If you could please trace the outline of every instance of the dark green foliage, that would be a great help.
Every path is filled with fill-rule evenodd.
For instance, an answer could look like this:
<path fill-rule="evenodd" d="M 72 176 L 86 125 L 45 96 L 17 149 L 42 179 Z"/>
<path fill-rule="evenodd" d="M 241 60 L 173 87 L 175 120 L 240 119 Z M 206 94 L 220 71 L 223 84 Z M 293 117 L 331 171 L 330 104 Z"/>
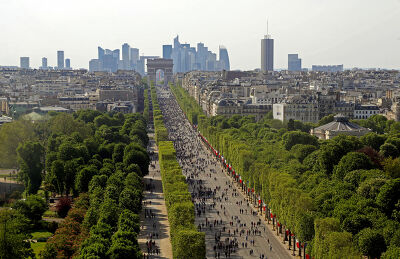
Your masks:
<path fill-rule="evenodd" d="M 87 166 L 80 170 L 76 177 L 75 182 L 75 188 L 80 192 L 87 192 L 89 183 L 91 180 L 93 176 L 97 175 L 98 171 L 96 167 L 92 165 L 91 166 Z"/>
<path fill-rule="evenodd" d="M 98 187 L 102 188 L 100 189 L 105 189 L 107 181 L 107 179 L 108 179 L 106 175 L 95 175 L 91 180 L 89 184 L 89 189 L 88 189 L 90 193 L 93 192 L 94 189 Z"/>
<path fill-rule="evenodd" d="M 125 147 L 123 161 L 123 162 L 127 168 L 128 167 L 133 164 L 137 164 L 140 168 L 140 170 L 144 176 L 148 174 L 148 165 L 150 161 L 150 159 L 145 149 L 142 147 L 134 143 L 131 144 Z"/>
<path fill-rule="evenodd" d="M 385 157 L 395 157 L 399 156 L 399 152 L 398 148 L 394 145 L 390 143 L 384 143 L 380 148 L 380 153 Z"/>
<path fill-rule="evenodd" d="M 312 145 L 296 144 L 291 149 L 292 154 L 302 163 L 305 158 L 316 150 L 318 148 Z"/>
<path fill-rule="evenodd" d="M 30 228 L 29 224 L 29 220 L 17 211 L 11 210 L 0 210 L 0 258 L 4 259 L 8 258 L 17 259 L 29 258 L 30 257 L 34 258 L 34 254 L 29 242 L 26 242 L 27 239 L 31 238 L 31 236 L 28 232 Z"/>
<path fill-rule="evenodd" d="M 350 172 L 354 170 L 361 169 L 371 169 L 373 166 L 371 161 L 368 156 L 362 153 L 356 152 L 350 152 L 343 156 L 334 170 L 333 175 L 336 179 L 341 180 Z"/>
<path fill-rule="evenodd" d="M 379 151 L 381 146 L 385 143 L 386 137 L 383 135 L 379 135 L 373 132 L 372 132 L 360 137 L 360 140 L 364 145 L 369 146 L 378 151 Z"/>
<path fill-rule="evenodd" d="M 122 231 L 132 231 L 138 233 L 140 232 L 140 220 L 139 215 L 138 215 L 133 212 L 129 210 L 126 209 L 122 211 L 119 217 L 118 226 L 118 228 Z"/>
<path fill-rule="evenodd" d="M 381 258 L 384 259 L 396 259 L 400 258 L 400 247 L 398 246 L 390 246 L 385 253 L 383 253 Z"/>
<path fill-rule="evenodd" d="M 42 218 L 43 213 L 47 210 L 48 207 L 46 201 L 38 195 L 31 195 L 26 198 L 26 200 L 20 200 L 13 204 L 13 208 L 23 215 L 28 219 L 34 224 L 37 224 Z"/>
<path fill-rule="evenodd" d="M 17 156 L 18 162 L 20 166 L 19 177 L 24 184 L 26 190 L 28 194 L 36 194 L 41 184 L 42 180 L 42 168 L 43 170 L 42 158 L 44 150 L 41 144 L 37 142 L 28 141 L 20 144 L 17 149 Z"/>
<path fill-rule="evenodd" d="M 400 178 L 390 180 L 382 186 L 376 200 L 377 205 L 389 216 L 391 216 L 392 212 L 400 198 Z"/>
<path fill-rule="evenodd" d="M 358 233 L 361 230 L 368 227 L 372 227 L 372 225 L 370 221 L 367 217 L 363 215 L 353 214 L 345 219 L 342 223 L 342 229 L 353 234 L 354 235 Z"/>
<path fill-rule="evenodd" d="M 372 258 L 379 258 L 382 253 L 386 250 L 386 246 L 384 238 L 381 233 L 378 232 L 380 231 L 373 230 L 370 228 L 364 228 L 358 235 L 358 246 L 363 255 L 368 256 Z"/>
<path fill-rule="evenodd" d="M 135 213 L 139 213 L 141 209 L 142 201 L 142 193 L 141 189 L 137 189 L 125 188 L 121 193 L 119 199 L 119 205 L 121 210 L 127 209 Z"/>
<path fill-rule="evenodd" d="M 188 258 L 201 259 L 205 258 L 206 254 L 205 239 L 205 233 L 199 232 L 195 230 L 191 230 L 187 229 L 189 230 L 184 230 L 178 231 L 175 235 L 173 239 L 173 252 L 174 258 Z"/>
<path fill-rule="evenodd" d="M 114 200 L 107 198 L 109 199 L 106 198 L 102 204 L 100 208 L 100 217 L 98 222 L 107 224 L 116 228 L 120 211 L 119 207 L 118 209 L 118 205 Z"/>
<path fill-rule="evenodd" d="M 282 142 L 286 150 L 290 150 L 294 145 L 299 144 L 318 146 L 318 142 L 316 137 L 310 135 L 310 134 L 303 132 L 286 132 L 282 137 Z"/>
<path fill-rule="evenodd" d="M 120 143 L 114 146 L 114 150 L 112 156 L 113 162 L 115 163 L 119 162 L 123 162 L 124 152 L 124 150 L 126 146 L 124 143 Z"/>
<path fill-rule="evenodd" d="M 128 231 L 130 232 L 124 231 L 117 231 L 112 237 L 112 245 L 108 251 L 107 254 L 110 259 L 141 259 L 142 255 L 137 241 L 137 234 L 134 232 Z"/>
<path fill-rule="evenodd" d="M 307 213 L 302 213 L 297 216 L 295 229 L 297 234 L 297 238 L 303 242 L 312 240 L 314 236 L 314 217 L 311 215 Z"/>

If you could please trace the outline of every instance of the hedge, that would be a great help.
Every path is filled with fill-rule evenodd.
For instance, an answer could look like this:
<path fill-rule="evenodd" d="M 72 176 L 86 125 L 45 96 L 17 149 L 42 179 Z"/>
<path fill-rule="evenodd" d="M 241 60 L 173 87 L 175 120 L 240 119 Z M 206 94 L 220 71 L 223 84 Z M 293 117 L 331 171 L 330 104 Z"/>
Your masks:
<path fill-rule="evenodd" d="M 164 122 L 161 110 L 158 103 L 156 90 L 153 83 L 151 83 L 151 95 L 153 110 L 153 117 L 155 132 L 155 140 L 157 144 L 161 141 L 165 141 L 168 140 L 168 132 L 164 125 Z"/>
<path fill-rule="evenodd" d="M 174 258 L 194 258 L 205 259 L 205 234 L 197 231 L 194 224 L 195 218 L 194 206 L 191 200 L 191 197 L 181 169 L 176 159 L 176 152 L 171 141 L 159 141 L 159 158 L 162 181 L 170 226 L 170 231 Z"/>

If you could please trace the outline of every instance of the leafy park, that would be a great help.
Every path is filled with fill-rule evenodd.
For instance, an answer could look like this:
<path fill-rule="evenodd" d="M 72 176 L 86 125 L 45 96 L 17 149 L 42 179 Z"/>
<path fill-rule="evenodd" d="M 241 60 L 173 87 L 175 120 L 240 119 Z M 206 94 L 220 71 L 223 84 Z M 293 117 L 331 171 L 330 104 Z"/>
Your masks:
<path fill-rule="evenodd" d="M 49 120 L 35 123 L 21 119 L 0 127 L 0 164 L 2 168 L 18 168 L 17 179 L 23 184 L 25 192 L 21 193 L 15 192 L 7 196 L 0 211 L 0 258 L 142 258 L 137 239 L 140 228 L 140 220 L 138 215 L 141 211 L 143 190 L 142 177 L 148 173 L 149 158 L 146 148 L 148 142 L 147 131 L 147 117 L 141 114 L 101 113 L 97 111 L 83 110 L 71 114 L 61 113 L 51 113 Z M 54 206 L 49 202 L 54 200 Z"/>

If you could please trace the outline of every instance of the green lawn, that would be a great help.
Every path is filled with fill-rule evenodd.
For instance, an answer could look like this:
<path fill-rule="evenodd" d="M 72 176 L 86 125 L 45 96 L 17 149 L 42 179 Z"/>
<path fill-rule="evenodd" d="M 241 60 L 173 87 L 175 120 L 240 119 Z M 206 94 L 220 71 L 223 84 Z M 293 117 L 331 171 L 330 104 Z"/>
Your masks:
<path fill-rule="evenodd" d="M 44 250 L 46 243 L 47 242 L 39 242 L 35 243 L 31 243 L 31 248 L 33 249 L 34 253 L 38 259 L 39 256 L 39 253 Z"/>
<path fill-rule="evenodd" d="M 48 232 L 44 230 L 42 231 L 38 231 L 30 233 L 32 234 L 32 239 L 36 239 L 35 240 L 42 238 L 48 238 L 52 236 L 52 233 L 50 232 Z"/>
<path fill-rule="evenodd" d="M 43 217 L 58 217 L 56 212 L 55 211 L 47 210 L 43 215 Z"/>

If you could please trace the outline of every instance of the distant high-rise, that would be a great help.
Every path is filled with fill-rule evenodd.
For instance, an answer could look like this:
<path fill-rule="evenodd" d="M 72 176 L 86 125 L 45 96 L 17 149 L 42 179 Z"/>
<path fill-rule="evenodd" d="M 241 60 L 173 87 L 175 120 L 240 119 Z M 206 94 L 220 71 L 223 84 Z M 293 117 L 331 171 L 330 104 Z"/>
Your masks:
<path fill-rule="evenodd" d="M 210 51 L 205 47 L 203 43 L 197 43 L 197 51 L 195 47 L 191 47 L 189 43 L 179 43 L 179 36 L 176 36 L 173 40 L 173 46 L 169 45 L 163 45 L 163 58 L 169 58 L 169 53 L 172 48 L 171 58 L 173 61 L 173 72 L 176 73 L 192 71 L 194 70 L 207 71 L 230 70 L 230 65 L 228 53 L 225 47 L 222 46 L 220 47 L 219 60 L 216 59 L 216 54 Z"/>
<path fill-rule="evenodd" d="M 64 69 L 64 51 L 57 51 L 57 68 L 60 69 Z"/>
<path fill-rule="evenodd" d="M 224 70 L 229 71 L 230 69 L 230 65 L 229 58 L 227 50 L 224 46 L 220 46 L 219 49 L 219 58 L 221 65 L 221 69 Z"/>
<path fill-rule="evenodd" d="M 104 57 L 105 51 L 103 48 L 99 47 L 98 48 L 98 58 L 101 62 L 102 61 Z"/>
<path fill-rule="evenodd" d="M 122 62 L 123 66 L 122 66 L 124 70 L 130 70 L 130 48 L 129 44 L 125 43 L 122 46 Z"/>
<path fill-rule="evenodd" d="M 163 45 L 163 58 L 166 59 L 171 59 L 172 57 L 172 45 Z"/>
<path fill-rule="evenodd" d="M 298 54 L 288 54 L 288 71 L 301 71 L 302 69 L 302 60 L 298 58 Z"/>
<path fill-rule="evenodd" d="M 29 61 L 29 57 L 20 57 L 20 67 L 23 69 L 29 69 L 30 66 Z"/>
<path fill-rule="evenodd" d="M 274 41 L 275 40 L 271 39 L 270 35 L 265 35 L 264 39 L 261 39 L 261 71 L 265 72 L 268 71 L 273 71 L 274 55 Z"/>
<path fill-rule="evenodd" d="M 48 58 L 44 57 L 42 59 L 42 66 L 39 68 L 43 69 L 47 69 L 48 68 L 47 65 L 47 59 Z"/>
<path fill-rule="evenodd" d="M 104 55 L 101 48 L 99 48 L 99 57 L 103 58 L 99 58 L 100 66 L 101 71 L 115 72 L 118 70 L 118 66 L 120 58 L 120 50 L 118 49 L 111 51 L 113 50 L 105 49 L 104 51 Z M 92 63 L 94 68 L 98 64 L 94 61 Z"/>
<path fill-rule="evenodd" d="M 93 59 L 89 61 L 89 71 L 92 72 L 102 71 L 103 67 L 102 69 L 102 64 L 100 60 L 98 59 Z"/>
<path fill-rule="evenodd" d="M 65 65 L 66 69 L 71 69 L 70 61 L 69 57 L 68 59 L 65 59 Z"/>
<path fill-rule="evenodd" d="M 130 62 L 131 70 L 135 70 L 138 71 L 139 52 L 139 49 L 137 48 L 131 48 L 130 51 Z"/>

